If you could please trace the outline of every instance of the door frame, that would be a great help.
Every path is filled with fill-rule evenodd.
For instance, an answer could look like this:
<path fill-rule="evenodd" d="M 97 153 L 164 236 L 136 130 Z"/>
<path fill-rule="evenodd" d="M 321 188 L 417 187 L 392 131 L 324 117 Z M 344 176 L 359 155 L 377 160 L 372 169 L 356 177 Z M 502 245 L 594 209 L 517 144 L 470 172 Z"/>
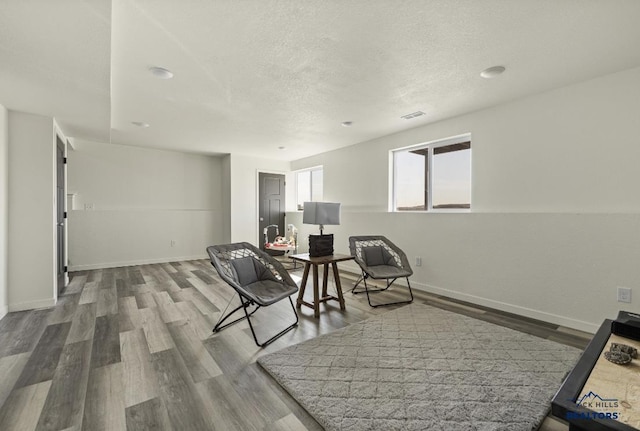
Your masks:
<path fill-rule="evenodd" d="M 63 133 L 56 127 L 55 130 L 54 150 L 55 158 L 55 179 L 54 192 L 55 212 L 54 221 L 56 234 L 55 251 L 55 263 L 56 267 L 55 278 L 55 297 L 58 298 L 63 288 L 69 284 L 68 267 L 68 223 L 67 192 L 67 148 L 69 144 Z M 59 147 L 62 151 L 63 162 L 62 167 L 62 183 L 63 194 L 61 199 L 58 198 L 58 165 L 57 152 Z M 63 227 L 61 236 L 58 235 L 58 212 L 60 205 L 62 206 L 63 222 Z M 63 267 L 62 278 L 58 277 L 59 264 Z M 59 251 L 59 241 L 62 241 L 62 246 L 63 252 L 61 257 Z M 58 285 L 62 281 L 63 286 Z"/>
<path fill-rule="evenodd" d="M 260 230 L 260 220 L 259 222 L 260 214 L 260 174 L 263 173 L 267 174 L 284 175 L 285 179 L 285 231 L 287 222 L 286 224 L 287 192 L 287 172 L 275 170 L 257 169 L 256 172 L 255 183 L 256 187 L 255 192 L 255 229 L 257 234 L 256 243 L 259 246 L 263 240 L 262 236 L 262 232 Z"/>

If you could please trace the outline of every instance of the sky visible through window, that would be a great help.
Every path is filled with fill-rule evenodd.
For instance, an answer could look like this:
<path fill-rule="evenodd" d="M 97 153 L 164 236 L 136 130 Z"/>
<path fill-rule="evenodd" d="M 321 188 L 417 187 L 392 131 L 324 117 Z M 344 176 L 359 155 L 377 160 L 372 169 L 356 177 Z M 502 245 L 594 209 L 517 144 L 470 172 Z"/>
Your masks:
<path fill-rule="evenodd" d="M 300 171 L 296 173 L 296 183 L 297 187 L 296 194 L 296 200 L 297 208 L 301 211 L 304 202 L 313 201 L 322 201 L 323 195 L 323 168 L 315 168 L 308 170 Z"/>
<path fill-rule="evenodd" d="M 300 208 L 302 206 L 303 202 L 311 200 L 311 171 L 304 171 L 296 173 L 297 191 L 297 204 Z"/>
<path fill-rule="evenodd" d="M 462 150 L 434 155 L 432 179 L 433 183 L 432 188 L 432 203 L 433 207 L 452 204 L 470 204 L 471 196 L 470 186 L 471 182 L 470 159 L 471 150 Z"/>
<path fill-rule="evenodd" d="M 432 206 L 470 204 L 471 192 L 470 188 L 471 180 L 470 158 L 471 150 L 459 150 L 435 155 L 432 165 Z M 396 207 L 406 209 L 425 209 L 425 171 L 426 157 L 420 154 L 416 154 L 409 151 L 400 151 L 395 153 L 396 179 Z"/>
<path fill-rule="evenodd" d="M 425 173 L 425 157 L 421 155 L 408 152 L 409 151 L 395 152 L 396 186 L 396 206 L 399 208 L 409 208 L 418 207 L 424 205 L 425 185 L 424 181 Z"/>

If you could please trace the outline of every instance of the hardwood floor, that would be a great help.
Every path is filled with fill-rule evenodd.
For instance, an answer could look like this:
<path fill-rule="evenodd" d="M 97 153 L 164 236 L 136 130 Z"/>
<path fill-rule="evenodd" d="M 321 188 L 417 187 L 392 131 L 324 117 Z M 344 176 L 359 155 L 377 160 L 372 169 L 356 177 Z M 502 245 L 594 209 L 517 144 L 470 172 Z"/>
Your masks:
<path fill-rule="evenodd" d="M 245 320 L 214 335 L 211 330 L 234 293 L 218 276 L 207 260 L 202 260 L 71 273 L 72 278 L 55 307 L 49 309 L 12 313 L 0 321 L 0 430 L 171 430 L 321 430 L 320 426 L 270 377 L 254 361 L 262 355 L 388 311 L 392 307 L 370 308 L 364 295 L 348 293 L 356 278 L 344 272 L 342 279 L 347 309 L 342 313 L 337 302 L 321 305 L 321 317 L 315 320 L 312 309 L 301 309 L 299 326 L 264 349 L 257 348 Z M 590 338 L 589 334 L 421 292 L 414 291 L 416 301 L 470 316 L 584 349 Z M 293 317 L 287 300 L 256 312 L 255 327 L 261 339 L 286 327 Z M 567 425 L 548 417 L 540 430 L 565 431 Z M 291 273 L 300 280 L 300 268 Z"/>

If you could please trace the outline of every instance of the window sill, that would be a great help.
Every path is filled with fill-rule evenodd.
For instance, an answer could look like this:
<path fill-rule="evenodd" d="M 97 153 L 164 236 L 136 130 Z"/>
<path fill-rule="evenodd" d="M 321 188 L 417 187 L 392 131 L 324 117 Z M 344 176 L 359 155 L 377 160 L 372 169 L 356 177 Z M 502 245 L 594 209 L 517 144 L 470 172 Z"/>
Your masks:
<path fill-rule="evenodd" d="M 413 214 L 417 213 L 424 214 L 431 214 L 436 213 L 434 214 L 453 213 L 470 213 L 473 211 L 470 209 L 433 209 L 431 210 L 421 210 L 403 211 L 393 210 L 389 211 L 390 213 L 407 214 Z"/>

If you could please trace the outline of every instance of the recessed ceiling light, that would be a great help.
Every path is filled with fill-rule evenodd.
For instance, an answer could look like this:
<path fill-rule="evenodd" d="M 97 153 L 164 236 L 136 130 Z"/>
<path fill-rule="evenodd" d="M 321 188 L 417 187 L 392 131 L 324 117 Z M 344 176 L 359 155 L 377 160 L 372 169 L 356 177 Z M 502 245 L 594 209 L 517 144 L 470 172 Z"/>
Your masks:
<path fill-rule="evenodd" d="M 344 127 L 351 127 L 353 123 L 352 121 L 346 121 L 341 123 L 341 125 Z"/>
<path fill-rule="evenodd" d="M 130 123 L 138 127 L 142 128 L 146 128 L 150 127 L 150 124 L 148 123 L 136 121 L 134 121 Z"/>
<path fill-rule="evenodd" d="M 174 75 L 171 71 L 165 68 L 160 67 L 156 66 L 153 66 L 149 68 L 149 70 L 155 77 L 162 79 L 171 79 Z"/>
<path fill-rule="evenodd" d="M 486 79 L 490 79 L 495 77 L 503 73 L 506 69 L 504 66 L 494 66 L 488 68 L 484 70 L 480 73 L 481 77 L 485 78 Z"/>
<path fill-rule="evenodd" d="M 279 150 L 283 150 L 287 148 L 284 146 L 279 146 L 278 148 Z"/>

